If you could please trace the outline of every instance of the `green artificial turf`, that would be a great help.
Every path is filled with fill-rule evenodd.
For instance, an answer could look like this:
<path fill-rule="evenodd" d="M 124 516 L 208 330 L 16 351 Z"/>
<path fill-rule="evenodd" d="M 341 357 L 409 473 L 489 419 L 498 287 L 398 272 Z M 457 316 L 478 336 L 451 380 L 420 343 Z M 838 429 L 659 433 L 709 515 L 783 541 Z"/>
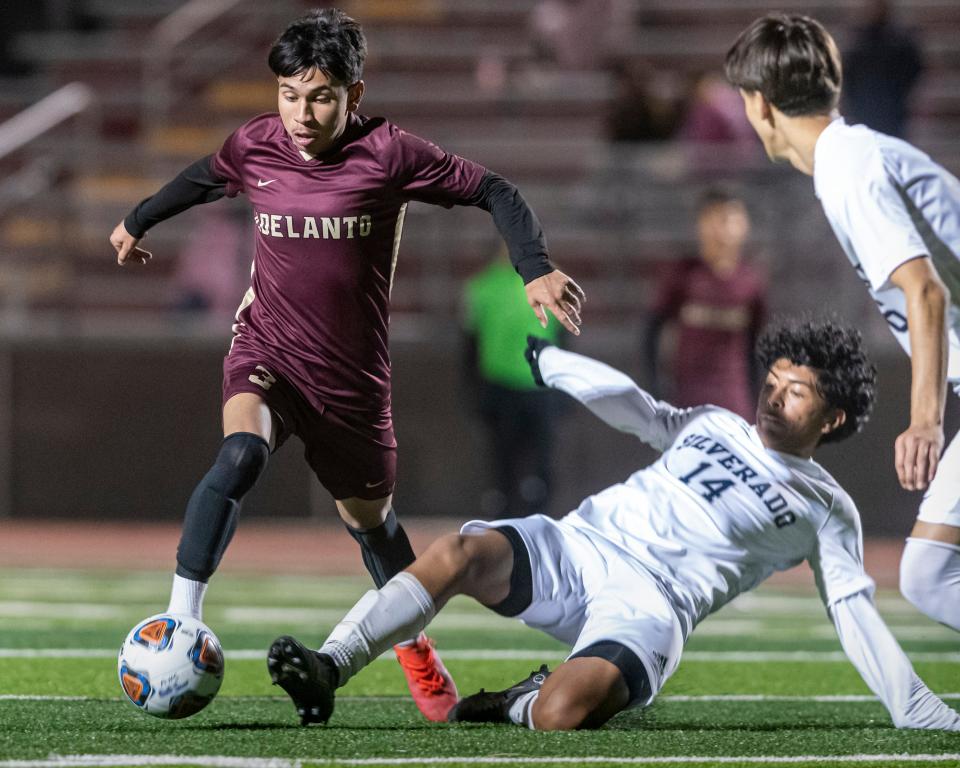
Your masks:
<path fill-rule="evenodd" d="M 164 607 L 168 575 L 18 570 L 0 573 L 0 768 L 74 764 L 63 756 L 86 756 L 87 765 L 149 765 L 218 766 L 241 765 L 269 768 L 378 764 L 474 765 L 481 759 L 500 765 L 609 765 L 628 760 L 704 757 L 703 765 L 762 765 L 764 761 L 811 755 L 810 767 L 838 764 L 817 756 L 865 756 L 857 766 L 960 765 L 960 734 L 895 730 L 883 706 L 875 700 L 816 700 L 812 697 L 870 694 L 850 663 L 836 656 L 840 647 L 814 593 L 762 591 L 739 600 L 705 623 L 688 644 L 687 657 L 651 708 L 625 712 L 598 731 L 539 733 L 512 726 L 456 726 L 424 722 L 408 696 L 398 664 L 387 657 L 374 662 L 339 692 L 336 710 L 328 725 L 299 728 L 291 703 L 269 682 L 262 654 L 276 634 L 290 632 L 315 643 L 368 587 L 364 581 L 231 575 L 216 582 L 207 600 L 206 619 L 227 650 L 225 682 L 219 696 L 206 710 L 184 721 L 162 721 L 142 714 L 123 698 L 116 677 L 116 652 L 130 625 Z M 563 659 L 564 647 L 549 638 L 458 598 L 430 629 L 463 693 L 506 686 L 526 676 L 541 660 L 554 665 Z M 880 598 L 881 611 L 915 660 L 915 668 L 934 691 L 960 694 L 960 645 L 955 634 L 932 624 L 892 594 Z M 743 654 L 775 654 L 765 660 L 743 661 Z M 930 756 L 911 764 L 909 755 Z M 871 759 L 869 755 L 893 755 L 897 758 Z M 736 701 L 735 696 L 768 697 Z"/>

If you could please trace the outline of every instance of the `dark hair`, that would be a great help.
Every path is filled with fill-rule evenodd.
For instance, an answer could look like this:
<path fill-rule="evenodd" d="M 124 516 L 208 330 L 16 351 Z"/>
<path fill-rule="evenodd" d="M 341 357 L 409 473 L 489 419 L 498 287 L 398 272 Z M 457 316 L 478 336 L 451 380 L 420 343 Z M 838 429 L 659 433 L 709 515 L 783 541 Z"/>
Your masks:
<path fill-rule="evenodd" d="M 839 52 L 833 39 L 820 23 L 809 17 L 798 15 L 770 14 L 755 21 L 741 33 L 726 55 L 725 66 L 726 77 L 731 84 L 746 91 L 759 91 L 767 101 L 787 116 L 829 114 L 837 105 L 840 95 L 842 72 Z"/>
<path fill-rule="evenodd" d="M 739 204 L 745 206 L 743 198 L 729 187 L 719 185 L 715 185 L 707 188 L 698 196 L 696 206 L 696 212 L 698 216 L 702 214 L 707 210 L 716 206 L 734 204 Z"/>
<path fill-rule="evenodd" d="M 361 79 L 366 53 L 366 40 L 360 24 L 341 10 L 334 8 L 314 9 L 290 24 L 277 39 L 269 52 L 268 63 L 275 76 L 292 76 L 315 68 L 340 83 L 351 85 Z"/>
<path fill-rule="evenodd" d="M 756 355 L 759 363 L 768 370 L 778 359 L 785 358 L 795 365 L 801 365 L 817 370 L 817 390 L 830 407 L 842 409 L 846 415 L 846 420 L 841 426 L 821 438 L 820 443 L 836 442 L 858 432 L 868 419 L 875 400 L 876 369 L 865 352 L 861 335 L 858 330 L 843 326 L 834 320 L 817 321 L 806 319 L 797 321 L 786 321 L 765 330 L 756 344 Z"/>

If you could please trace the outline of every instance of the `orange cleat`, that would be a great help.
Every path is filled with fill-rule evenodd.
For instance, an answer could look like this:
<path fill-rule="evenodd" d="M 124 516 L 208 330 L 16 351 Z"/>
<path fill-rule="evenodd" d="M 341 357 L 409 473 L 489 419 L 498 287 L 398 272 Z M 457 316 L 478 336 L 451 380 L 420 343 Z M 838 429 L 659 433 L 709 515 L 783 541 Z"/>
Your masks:
<path fill-rule="evenodd" d="M 406 645 L 395 645 L 394 650 L 405 674 L 409 690 L 420 712 L 429 720 L 436 722 L 445 722 L 448 713 L 458 701 L 458 695 L 455 683 L 434 649 L 432 640 L 421 633 L 413 643 Z"/>

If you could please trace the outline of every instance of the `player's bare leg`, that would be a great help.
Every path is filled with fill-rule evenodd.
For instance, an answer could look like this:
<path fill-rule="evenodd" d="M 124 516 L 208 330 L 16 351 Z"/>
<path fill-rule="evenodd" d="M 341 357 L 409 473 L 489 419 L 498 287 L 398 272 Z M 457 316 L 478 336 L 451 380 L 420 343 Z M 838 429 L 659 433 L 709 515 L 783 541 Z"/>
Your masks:
<path fill-rule="evenodd" d="M 568 730 L 599 727 L 630 704 L 631 692 L 620 668 L 606 658 L 590 655 L 591 651 L 585 648 L 584 655 L 570 658 L 551 673 L 545 665 L 520 682 L 502 691 L 489 692 L 484 690 L 462 699 L 447 717 L 452 722 L 476 722 L 513 723 L 537 730 Z M 604 643 L 608 648 L 616 644 Z M 642 683 L 646 685 L 645 672 Z"/>
<path fill-rule="evenodd" d="M 376 500 L 353 498 L 337 500 L 338 511 L 352 535 L 361 546 L 364 563 L 378 587 L 384 587 L 391 578 L 408 566 L 415 575 L 419 570 L 415 562 L 412 548 L 392 509 L 391 496 Z M 421 713 L 430 721 L 444 721 L 459 698 L 455 683 L 434 649 L 431 639 L 419 632 L 397 644 L 394 649 L 405 675 L 410 692 Z M 447 573 L 461 575 L 457 568 L 468 570 L 469 553 L 460 545 L 461 536 L 446 537 L 444 547 L 431 547 L 427 561 L 446 558 Z M 424 577 L 436 579 L 435 571 L 427 570 Z M 438 590 L 445 589 L 442 581 L 434 585 Z M 502 536 L 496 533 L 496 538 L 502 540 Z M 461 583 L 465 579 L 454 579 Z M 433 594 L 428 585 L 427 592 Z"/>
<path fill-rule="evenodd" d="M 272 412 L 262 397 L 252 393 L 238 393 L 232 397 L 224 404 L 222 416 L 224 437 L 240 432 L 258 435 L 272 448 L 275 434 Z"/>
<path fill-rule="evenodd" d="M 458 594 L 466 595 L 489 607 L 499 604 L 506 599 L 510 589 L 510 579 L 513 568 L 513 549 L 508 539 L 494 528 L 479 534 L 449 534 L 436 539 L 408 570 L 424 587 L 433 599 L 436 610 L 440 610 L 450 598 Z"/>
<path fill-rule="evenodd" d="M 414 562 L 415 556 L 411 545 L 392 508 L 392 495 L 376 500 L 357 498 L 336 500 L 338 511 L 352 537 L 360 544 L 363 560 L 377 587 L 383 587 L 389 579 Z M 394 649 L 404 673 L 409 690 L 420 712 L 430 721 L 442 721 L 458 699 L 456 686 L 451 676 L 435 651 L 431 640 L 420 632 L 416 637 L 399 642 Z"/>
<path fill-rule="evenodd" d="M 506 596 L 513 556 L 502 557 L 510 548 L 502 535 L 494 534 L 494 538 L 482 541 L 483 536 L 462 536 L 454 534 L 443 538 L 428 550 L 426 557 L 414 562 L 409 570 L 433 597 L 435 609 L 439 609 L 453 594 L 464 593 L 485 602 L 486 598 L 499 596 L 498 585 Z M 432 648 L 432 642 L 421 633 L 413 644 L 403 644 L 396 646 L 395 650 L 407 677 L 408 686 L 422 713 L 431 720 L 444 721 L 458 700 L 458 693 L 452 679 Z M 484 569 L 487 565 L 496 570 L 498 565 L 501 574 L 488 574 Z M 486 582 L 485 575 L 492 575 L 492 581 Z"/>
<path fill-rule="evenodd" d="M 177 553 L 177 565 L 168 611 L 175 613 L 183 613 L 202 618 L 202 604 L 208 580 L 215 571 L 235 531 L 242 499 L 253 486 L 265 468 L 274 432 L 272 414 L 265 401 L 255 393 L 240 393 L 230 398 L 223 408 L 223 426 L 224 438 L 213 465 L 197 486 L 187 504 L 181 538 Z"/>
<path fill-rule="evenodd" d="M 960 527 L 943 524 L 930 523 L 918 520 L 911 532 L 911 537 L 925 539 L 936 542 L 946 543 L 955 546 L 960 546 Z"/>
<path fill-rule="evenodd" d="M 615 665 L 605 659 L 594 657 L 578 657 L 566 661 L 547 677 L 532 703 L 531 709 L 532 727 L 538 730 L 566 730 L 600 727 L 629 704 L 629 691 L 620 671 Z"/>
<path fill-rule="evenodd" d="M 303 724 L 326 721 L 333 710 L 333 691 L 344 684 L 371 661 L 400 641 L 420 634 L 448 599 L 459 592 L 482 597 L 490 604 L 501 602 L 509 591 L 514 552 L 506 538 L 499 533 L 487 532 L 481 535 L 443 537 L 432 544 L 411 568 L 396 575 L 379 590 L 367 592 L 335 628 L 318 651 L 310 651 L 291 637 L 277 638 L 268 654 L 268 668 L 272 677 L 293 699 Z"/>

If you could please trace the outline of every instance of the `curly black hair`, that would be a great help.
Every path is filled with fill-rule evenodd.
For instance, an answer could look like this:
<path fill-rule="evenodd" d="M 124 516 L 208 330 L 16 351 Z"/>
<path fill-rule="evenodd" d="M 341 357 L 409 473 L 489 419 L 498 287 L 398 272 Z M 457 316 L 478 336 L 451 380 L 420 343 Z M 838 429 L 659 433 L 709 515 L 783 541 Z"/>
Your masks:
<path fill-rule="evenodd" d="M 836 319 L 818 320 L 804 318 L 799 320 L 783 321 L 766 329 L 756 343 L 757 360 L 766 371 L 778 360 L 784 358 L 797 365 L 809 367 L 817 371 L 817 389 L 829 406 L 843 410 L 847 419 L 840 427 L 822 437 L 820 443 L 837 442 L 859 431 L 868 419 L 874 405 L 876 381 L 876 368 L 865 352 L 861 335 L 858 330 L 842 325 Z"/>

